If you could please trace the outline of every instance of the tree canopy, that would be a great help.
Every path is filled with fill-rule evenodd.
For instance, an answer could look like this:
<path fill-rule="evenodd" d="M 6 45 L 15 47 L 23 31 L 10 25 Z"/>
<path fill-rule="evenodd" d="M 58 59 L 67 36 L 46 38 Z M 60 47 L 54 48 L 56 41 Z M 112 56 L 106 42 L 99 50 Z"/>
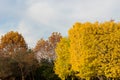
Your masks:
<path fill-rule="evenodd" d="M 78 72 L 77 76 L 82 77 L 88 79 L 92 76 L 98 76 L 105 75 L 108 79 L 109 77 L 116 78 L 120 77 L 120 70 L 119 72 L 120 66 L 119 67 L 120 61 L 120 27 L 120 23 L 116 23 L 112 21 L 109 22 L 99 23 L 98 22 L 94 23 L 87 22 L 85 23 L 77 23 L 69 30 L 70 46 L 70 50 L 71 58 L 70 63 L 71 61 L 72 69 L 77 72 Z"/>
<path fill-rule="evenodd" d="M 72 28 L 68 31 L 68 36 L 66 37 L 62 37 L 60 33 L 56 32 L 53 32 L 46 40 L 41 38 L 37 43 L 35 47 L 36 48 L 30 49 L 28 51 L 28 48 L 23 36 L 17 32 L 11 31 L 2 36 L 0 40 L 0 79 L 5 80 L 37 80 L 41 79 L 46 80 L 61 80 L 59 79 L 66 80 L 120 80 L 120 23 L 118 22 L 114 22 L 113 20 L 106 22 L 101 23 L 97 22 L 92 23 L 90 22 L 80 23 L 78 22 L 74 24 Z"/>
<path fill-rule="evenodd" d="M 22 50 L 27 50 L 27 45 L 25 41 L 23 36 L 17 32 L 11 31 L 7 33 L 1 37 L 0 43 L 0 47 L 1 51 L 5 54 L 12 54 L 18 52 Z"/>
<path fill-rule="evenodd" d="M 37 43 L 34 49 L 34 51 L 36 54 L 36 56 L 39 62 L 41 59 L 49 59 L 47 60 L 51 61 L 55 60 L 56 57 L 55 50 L 57 44 L 60 40 L 62 38 L 61 34 L 57 32 L 53 32 L 49 38 L 47 39 L 49 40 L 40 39 Z"/>
<path fill-rule="evenodd" d="M 70 47 L 69 43 L 69 39 L 67 38 L 62 38 L 60 42 L 57 44 L 56 51 L 56 55 L 57 57 L 55 61 L 55 73 L 58 74 L 61 79 L 64 80 L 70 75 L 70 74 L 71 69 L 70 71 L 71 67 L 69 60 L 70 58 L 69 47 Z"/>

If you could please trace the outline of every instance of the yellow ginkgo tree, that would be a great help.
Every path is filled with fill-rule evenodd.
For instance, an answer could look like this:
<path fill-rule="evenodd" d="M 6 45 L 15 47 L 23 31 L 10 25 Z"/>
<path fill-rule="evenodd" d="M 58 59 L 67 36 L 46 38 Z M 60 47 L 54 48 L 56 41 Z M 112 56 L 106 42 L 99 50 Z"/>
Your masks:
<path fill-rule="evenodd" d="M 56 50 L 56 55 L 57 57 L 55 61 L 55 73 L 58 74 L 59 77 L 63 80 L 64 80 L 70 75 L 71 67 L 69 60 L 70 56 L 69 49 L 70 45 L 69 44 L 69 39 L 67 38 L 62 38 L 60 42 L 58 43 L 55 52 Z"/>
<path fill-rule="evenodd" d="M 77 73 L 76 75 L 80 77 L 85 78 L 89 80 L 91 77 L 95 76 L 99 76 L 103 75 L 107 77 L 108 78 L 110 77 L 114 79 L 120 77 L 120 23 L 116 23 L 112 21 L 108 21 L 110 22 L 98 23 L 99 22 L 92 23 L 88 22 L 84 23 L 77 23 L 69 30 L 70 48 L 69 47 L 70 53 L 70 62 L 72 66 L 72 69 Z"/>

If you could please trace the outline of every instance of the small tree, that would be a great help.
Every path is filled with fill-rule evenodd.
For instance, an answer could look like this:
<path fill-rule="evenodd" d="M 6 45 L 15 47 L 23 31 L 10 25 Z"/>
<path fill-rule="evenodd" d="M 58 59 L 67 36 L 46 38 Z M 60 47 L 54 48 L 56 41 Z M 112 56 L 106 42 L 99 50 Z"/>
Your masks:
<path fill-rule="evenodd" d="M 59 41 L 60 41 L 61 37 L 62 37 L 60 33 L 55 32 L 53 33 L 52 34 L 49 38 L 48 40 L 40 39 L 37 43 L 35 48 L 34 49 L 35 54 L 36 52 L 36 56 L 39 62 L 40 61 L 42 60 L 40 59 L 48 59 L 50 61 L 54 61 L 56 56 L 55 51 L 56 46 Z"/>

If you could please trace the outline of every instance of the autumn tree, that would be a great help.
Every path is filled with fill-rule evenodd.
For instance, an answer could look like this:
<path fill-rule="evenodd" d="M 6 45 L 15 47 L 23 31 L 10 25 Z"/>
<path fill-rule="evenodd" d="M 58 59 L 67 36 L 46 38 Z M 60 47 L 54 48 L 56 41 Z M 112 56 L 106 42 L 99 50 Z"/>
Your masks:
<path fill-rule="evenodd" d="M 35 47 L 34 51 L 36 55 L 36 59 L 37 57 L 38 61 L 42 61 L 40 60 L 43 59 L 44 57 L 44 59 L 48 58 L 47 55 L 46 45 L 48 44 L 44 39 L 40 39 L 37 43 L 36 47 Z"/>
<path fill-rule="evenodd" d="M 34 79 L 34 73 L 38 66 L 38 62 L 35 58 L 35 56 L 33 52 L 21 52 L 23 51 L 19 52 L 18 54 L 14 54 L 14 59 L 13 57 L 14 63 L 18 64 L 15 66 L 17 67 L 13 66 L 15 67 L 13 71 L 14 72 L 16 68 L 16 70 L 17 72 L 13 74 L 19 74 L 18 75 L 18 76 L 21 75 L 22 79 L 22 80 L 26 80 L 25 79 L 29 74 L 33 74 L 29 76 L 33 77 L 32 78 L 32 80 Z M 16 76 L 17 76 L 17 75 L 16 75 Z"/>
<path fill-rule="evenodd" d="M 56 48 L 58 41 L 59 43 L 61 38 L 62 38 L 61 34 L 57 32 L 53 32 L 52 34 L 48 39 L 48 40 L 50 44 L 51 49 L 49 50 L 51 50 L 49 54 L 51 54 L 49 56 L 51 60 L 55 60 L 56 56 L 55 48 Z"/>
<path fill-rule="evenodd" d="M 57 44 L 56 51 L 56 55 L 57 57 L 55 61 L 55 68 L 54 66 L 55 70 L 55 73 L 58 74 L 59 77 L 63 80 L 67 79 L 68 76 L 70 76 L 71 69 L 70 60 L 69 62 L 70 58 L 70 54 L 69 50 L 70 44 L 69 45 L 70 42 L 68 38 L 62 38 L 60 42 Z"/>
<path fill-rule="evenodd" d="M 61 37 L 62 37 L 61 34 L 57 32 L 53 32 L 52 35 L 47 39 L 49 40 L 40 39 L 37 43 L 35 48 L 34 51 L 36 54 L 37 59 L 40 61 L 42 59 L 48 59 L 50 61 L 54 60 L 56 56 L 55 53 L 56 44 L 60 41 Z"/>
<path fill-rule="evenodd" d="M 55 80 L 53 79 L 58 80 L 60 80 L 60 78 L 58 78 L 58 77 L 54 72 L 54 65 L 53 61 L 55 60 L 56 56 L 55 49 L 57 44 L 60 40 L 62 36 L 61 35 L 60 33 L 56 32 L 52 33 L 52 35 L 47 39 L 49 40 L 40 39 L 37 43 L 34 49 L 34 52 L 38 61 L 39 61 L 39 65 L 40 65 L 36 72 L 36 73 L 40 73 L 39 74 L 35 74 L 40 78 L 41 78 L 45 80 Z"/>
<path fill-rule="evenodd" d="M 78 72 L 76 75 L 80 77 L 85 78 L 89 80 L 91 76 L 99 76 L 97 77 L 104 75 L 108 78 L 110 77 L 114 79 L 120 77 L 120 65 L 119 67 L 120 59 L 120 27 L 120 23 L 116 23 L 113 21 L 109 21 L 111 22 L 97 23 L 99 22 L 93 23 L 88 23 L 90 22 L 82 23 L 77 23 L 69 30 L 70 46 L 70 51 L 71 57 L 70 62 L 74 71 Z"/>
<path fill-rule="evenodd" d="M 11 31 L 7 33 L 1 37 L 0 44 L 0 51 L 2 51 L 2 53 L 7 54 L 12 54 L 18 52 L 22 50 L 27 50 L 27 45 L 22 35 L 17 32 Z"/>
<path fill-rule="evenodd" d="M 6 57 L 2 55 L 0 57 L 0 79 L 4 79 L 3 80 L 8 77 L 11 76 L 12 76 L 11 65 L 11 61 L 13 60 L 9 57 L 8 56 Z"/>
<path fill-rule="evenodd" d="M 35 74 L 40 78 L 41 78 L 45 80 L 55 80 L 53 79 L 57 80 L 61 80 L 60 79 L 54 72 L 54 65 L 53 61 L 55 60 L 56 56 L 55 49 L 57 44 L 60 40 L 62 37 L 60 33 L 55 32 L 53 33 L 52 34 L 48 39 L 49 40 L 40 39 L 37 43 L 35 49 L 34 47 L 34 51 L 36 55 L 37 60 L 38 60 L 40 65 L 36 72 L 36 73 L 40 73 L 39 74 Z"/>

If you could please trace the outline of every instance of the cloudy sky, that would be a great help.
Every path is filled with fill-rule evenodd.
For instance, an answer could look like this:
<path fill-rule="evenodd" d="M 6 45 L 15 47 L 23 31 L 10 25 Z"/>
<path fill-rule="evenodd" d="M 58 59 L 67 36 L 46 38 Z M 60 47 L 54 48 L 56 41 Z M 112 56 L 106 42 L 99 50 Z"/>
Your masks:
<path fill-rule="evenodd" d="M 109 19 L 113 19 L 116 21 L 120 21 L 120 0 L 0 0 L 0 36 L 3 35 L 9 31 L 14 30 L 12 31 L 17 31 L 23 35 L 27 43 L 30 47 L 34 47 L 37 41 L 41 38 L 46 38 L 51 35 L 52 32 L 60 32 L 63 36 L 67 36 L 67 32 L 70 28 L 76 22 L 84 22 L 88 21 L 93 22 L 97 21 L 101 22 L 111 20 Z"/>

